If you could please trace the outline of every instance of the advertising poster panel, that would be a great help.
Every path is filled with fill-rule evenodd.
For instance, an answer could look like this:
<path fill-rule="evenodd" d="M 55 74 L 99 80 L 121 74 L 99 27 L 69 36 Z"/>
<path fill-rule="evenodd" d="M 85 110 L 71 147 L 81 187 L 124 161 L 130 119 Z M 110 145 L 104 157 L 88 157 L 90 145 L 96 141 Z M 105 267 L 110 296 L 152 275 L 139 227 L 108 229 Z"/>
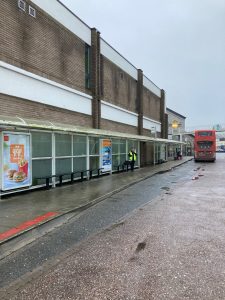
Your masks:
<path fill-rule="evenodd" d="M 15 134 L 10 132 L 3 132 L 2 143 L 2 159 L 3 165 L 2 176 L 2 190 L 8 190 L 15 189 L 31 185 L 31 175 L 30 152 L 30 135 L 22 133 Z"/>
<path fill-rule="evenodd" d="M 112 170 L 112 141 L 108 139 L 102 139 L 101 142 L 101 160 L 101 164 L 102 172 L 108 172 Z"/>

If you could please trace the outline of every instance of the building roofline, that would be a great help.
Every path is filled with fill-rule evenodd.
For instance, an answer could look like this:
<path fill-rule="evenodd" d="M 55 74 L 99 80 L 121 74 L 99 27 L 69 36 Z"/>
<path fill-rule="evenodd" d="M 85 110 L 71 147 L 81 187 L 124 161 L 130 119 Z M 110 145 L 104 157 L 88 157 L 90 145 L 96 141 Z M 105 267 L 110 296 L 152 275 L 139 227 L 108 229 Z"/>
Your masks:
<path fill-rule="evenodd" d="M 166 110 L 176 115 L 185 119 L 186 119 L 186 117 L 178 113 L 167 107 Z"/>
<path fill-rule="evenodd" d="M 14 130 L 18 131 L 26 129 L 31 130 L 45 130 L 53 132 L 61 132 L 68 133 L 81 134 L 92 135 L 101 137 L 102 136 L 113 138 L 131 139 L 134 140 L 148 142 L 156 142 L 170 144 L 183 144 L 183 142 L 153 137 L 148 136 L 131 134 L 127 133 L 117 132 L 106 130 L 91 128 L 68 124 L 57 123 L 44 120 L 36 120 L 17 117 L 12 117 L 4 116 L 0 115 L 0 126 L 3 130 L 8 131 Z"/>
<path fill-rule="evenodd" d="M 82 23 L 91 30 L 91 27 L 86 23 L 79 17 L 69 8 L 62 2 L 59 0 L 55 0 L 59 3 L 66 9 L 75 17 Z"/>

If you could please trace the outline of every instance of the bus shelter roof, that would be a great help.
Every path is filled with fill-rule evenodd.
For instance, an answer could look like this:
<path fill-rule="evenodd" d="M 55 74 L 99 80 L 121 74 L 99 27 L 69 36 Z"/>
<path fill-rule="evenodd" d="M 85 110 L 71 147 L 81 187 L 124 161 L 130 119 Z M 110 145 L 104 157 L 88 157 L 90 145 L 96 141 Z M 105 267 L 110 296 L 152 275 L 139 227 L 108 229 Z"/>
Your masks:
<path fill-rule="evenodd" d="M 168 144 L 185 144 L 182 142 L 173 140 L 165 139 L 154 137 L 124 133 L 101 129 L 96 129 L 87 127 L 71 125 L 72 124 L 65 124 L 54 122 L 47 121 L 43 120 L 31 119 L 17 117 L 13 117 L 3 116 L 0 115 L 0 126 L 7 130 L 11 130 L 13 126 L 13 128 L 17 130 L 28 129 L 44 130 L 62 132 L 67 132 L 81 134 L 100 136 L 111 138 L 120 138 L 129 139 L 147 142 L 154 142 Z"/>

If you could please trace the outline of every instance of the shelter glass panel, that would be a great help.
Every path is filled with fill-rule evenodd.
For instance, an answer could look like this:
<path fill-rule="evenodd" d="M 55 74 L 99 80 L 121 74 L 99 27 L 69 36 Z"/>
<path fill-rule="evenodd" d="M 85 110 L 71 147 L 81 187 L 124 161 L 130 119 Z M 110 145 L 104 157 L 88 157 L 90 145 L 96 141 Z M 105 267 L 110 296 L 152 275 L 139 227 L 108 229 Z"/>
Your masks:
<path fill-rule="evenodd" d="M 119 153 L 120 145 L 120 140 L 116 139 L 112 139 L 112 154 L 118 154 Z"/>
<path fill-rule="evenodd" d="M 33 158 L 44 157 L 52 157 L 52 135 L 51 133 L 37 132 L 32 132 L 32 156 Z"/>
<path fill-rule="evenodd" d="M 112 142 L 113 151 L 112 158 L 112 164 L 113 170 L 117 170 L 117 167 L 125 162 L 127 154 L 126 151 L 126 140 L 120 139 L 113 139 Z"/>
<path fill-rule="evenodd" d="M 55 137 L 55 146 L 56 156 L 71 156 L 71 139 L 71 135 L 65 134 L 56 134 Z"/>
<path fill-rule="evenodd" d="M 87 141 L 86 136 L 81 136 L 77 135 L 79 136 L 74 135 L 73 138 L 73 155 L 75 156 L 82 155 L 86 155 L 87 153 L 86 141 L 86 139 Z"/>
<path fill-rule="evenodd" d="M 73 161 L 69 158 L 62 158 L 64 159 L 57 158 L 56 161 L 56 174 L 72 173 L 71 172 L 71 163 Z M 67 175 L 62 178 L 64 179 L 70 178 L 70 175 Z"/>
<path fill-rule="evenodd" d="M 126 140 L 120 140 L 120 153 L 126 153 Z"/>
<path fill-rule="evenodd" d="M 97 174 L 97 170 L 96 169 L 100 168 L 99 167 L 99 156 L 90 156 L 90 169 L 93 170 L 95 169 L 95 172 L 94 170 L 93 174 Z"/>
<path fill-rule="evenodd" d="M 99 138 L 97 137 L 89 137 L 89 151 L 90 155 L 99 155 Z"/>
<path fill-rule="evenodd" d="M 41 180 L 39 180 L 35 179 L 41 177 L 50 176 L 52 173 L 52 159 L 42 159 L 44 160 L 38 159 L 40 160 L 33 160 L 32 163 L 32 169 L 33 185 L 42 184 L 43 184 L 45 183 L 45 179 Z"/>
<path fill-rule="evenodd" d="M 73 170 L 74 172 L 81 171 L 85 171 L 87 169 L 86 164 L 86 157 L 75 157 L 77 158 L 73 158 Z M 74 177 L 80 177 L 80 174 L 75 174 Z M 84 175 L 86 175 L 85 172 Z"/>

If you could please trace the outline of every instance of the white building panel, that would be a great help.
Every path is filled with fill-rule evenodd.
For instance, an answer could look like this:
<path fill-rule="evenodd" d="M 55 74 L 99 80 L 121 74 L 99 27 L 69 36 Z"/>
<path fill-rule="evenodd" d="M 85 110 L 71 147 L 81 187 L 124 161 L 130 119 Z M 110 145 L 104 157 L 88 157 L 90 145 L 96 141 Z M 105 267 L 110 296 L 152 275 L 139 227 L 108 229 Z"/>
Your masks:
<path fill-rule="evenodd" d="M 0 93 L 9 95 L 33 101 L 44 104 L 50 105 L 68 110 L 85 114 L 91 115 L 91 107 L 92 97 L 80 92 L 42 77 L 5 63 L 0 61 Z"/>
<path fill-rule="evenodd" d="M 72 32 L 89 45 L 91 45 L 91 29 L 77 17 L 65 7 L 60 3 L 56 0 L 32 0 L 33 3 L 38 6 L 56 20 Z"/>
<path fill-rule="evenodd" d="M 143 128 L 145 129 L 152 130 L 150 131 L 155 132 L 156 129 L 156 132 L 161 132 L 161 123 L 146 117 L 143 117 Z"/>
<path fill-rule="evenodd" d="M 154 83 L 145 76 L 143 76 L 143 85 L 153 93 L 157 96 L 161 98 L 161 89 L 157 87 Z"/>
<path fill-rule="evenodd" d="M 137 69 L 122 56 L 113 48 L 106 42 L 102 39 L 100 41 L 101 54 L 111 61 L 127 73 L 136 80 L 137 80 Z"/>
<path fill-rule="evenodd" d="M 101 116 L 104 120 L 105 119 L 121 123 L 128 125 L 134 126 L 138 126 L 138 116 L 137 114 L 121 108 L 117 106 L 111 104 L 104 101 L 101 101 Z"/>

